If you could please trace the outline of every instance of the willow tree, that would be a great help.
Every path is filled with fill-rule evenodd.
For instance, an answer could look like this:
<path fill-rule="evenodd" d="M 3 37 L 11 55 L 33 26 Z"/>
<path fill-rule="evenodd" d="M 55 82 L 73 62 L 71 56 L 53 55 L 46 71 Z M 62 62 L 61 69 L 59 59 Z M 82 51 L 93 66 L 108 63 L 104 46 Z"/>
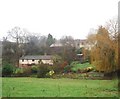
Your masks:
<path fill-rule="evenodd" d="M 108 31 L 105 27 L 100 26 L 97 32 L 93 38 L 94 44 L 95 44 L 94 46 L 91 50 L 91 60 L 94 65 L 95 65 L 97 70 L 100 71 L 108 72 L 115 71 L 116 69 L 116 63 L 117 65 L 116 60 L 116 49 L 115 51 L 116 47 L 116 44 L 115 44 L 113 39 L 111 39 Z"/>

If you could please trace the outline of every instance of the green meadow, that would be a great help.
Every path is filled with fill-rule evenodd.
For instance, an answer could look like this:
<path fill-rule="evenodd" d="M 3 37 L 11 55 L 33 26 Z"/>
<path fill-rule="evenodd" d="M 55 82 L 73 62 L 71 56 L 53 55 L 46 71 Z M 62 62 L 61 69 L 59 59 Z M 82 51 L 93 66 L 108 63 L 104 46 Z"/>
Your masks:
<path fill-rule="evenodd" d="M 6 78 L 2 78 L 2 97 L 118 97 L 118 84 L 117 80 L 86 80 L 72 79 L 64 78 L 60 79 L 44 78 L 45 79 L 41 78 L 23 77 L 17 77 L 19 78 L 12 77 L 14 78 L 10 78 L 4 77 Z"/>

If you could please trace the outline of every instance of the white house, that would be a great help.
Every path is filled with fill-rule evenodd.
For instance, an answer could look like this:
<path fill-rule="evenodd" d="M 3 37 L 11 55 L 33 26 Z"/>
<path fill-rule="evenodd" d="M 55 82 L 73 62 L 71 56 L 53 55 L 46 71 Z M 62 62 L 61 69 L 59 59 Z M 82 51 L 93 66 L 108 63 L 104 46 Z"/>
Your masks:
<path fill-rule="evenodd" d="M 19 62 L 20 66 L 28 65 L 29 66 L 33 65 L 38 64 L 41 62 L 44 64 L 54 65 L 53 64 L 52 56 L 48 55 L 26 55 L 28 56 L 24 56 L 19 59 Z"/>
<path fill-rule="evenodd" d="M 81 39 L 76 39 L 75 42 L 75 48 L 79 49 L 80 48 L 84 48 L 90 50 L 91 50 L 92 47 L 94 47 L 94 44 L 92 44 L 88 41 L 86 40 L 88 39 L 79 40 Z"/>

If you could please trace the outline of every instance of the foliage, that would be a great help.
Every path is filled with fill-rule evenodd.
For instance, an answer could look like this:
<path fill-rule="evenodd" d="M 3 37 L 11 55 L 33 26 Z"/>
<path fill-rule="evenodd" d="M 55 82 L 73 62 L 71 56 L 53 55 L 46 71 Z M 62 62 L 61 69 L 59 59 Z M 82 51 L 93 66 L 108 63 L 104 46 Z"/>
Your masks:
<path fill-rule="evenodd" d="M 15 51 L 16 47 L 15 44 L 14 44 L 10 42 L 6 39 L 4 39 L 2 43 L 3 47 L 2 45 L 2 59 L 3 65 L 5 63 L 9 63 L 15 65 L 16 60 L 15 55 Z"/>
<path fill-rule="evenodd" d="M 45 52 L 45 50 L 46 42 L 45 44 L 46 40 L 46 37 L 44 36 L 33 35 L 29 35 L 27 38 L 27 45 L 26 43 L 24 47 L 25 53 L 25 54 L 30 55 L 42 54 L 42 56 Z"/>
<path fill-rule="evenodd" d="M 83 50 L 83 46 L 82 48 L 76 49 L 76 53 L 78 54 L 82 54 Z"/>
<path fill-rule="evenodd" d="M 64 67 L 64 72 L 66 73 L 71 72 L 71 70 L 72 66 L 70 65 L 68 65 Z"/>
<path fill-rule="evenodd" d="M 50 47 L 51 44 L 55 43 L 55 40 L 51 34 L 48 34 L 47 40 L 46 41 L 46 45 Z"/>
<path fill-rule="evenodd" d="M 60 73 L 64 72 L 64 68 L 69 64 L 65 61 L 63 63 L 61 60 L 60 64 L 58 61 L 58 63 L 56 62 L 52 67 L 55 72 L 56 73 Z"/>
<path fill-rule="evenodd" d="M 65 61 L 61 64 L 61 68 L 64 69 L 64 67 L 68 65 L 68 63 L 69 62 Z"/>
<path fill-rule="evenodd" d="M 67 63 L 68 62 L 63 62 L 63 61 L 62 57 L 58 55 L 55 55 L 52 57 L 53 63 L 52 69 L 56 72 L 54 73 L 58 73 L 62 72 L 64 67 Z"/>
<path fill-rule="evenodd" d="M 22 31 L 20 27 L 14 27 L 14 28 L 9 31 L 8 30 L 8 35 L 14 42 L 15 48 L 11 49 L 12 50 L 14 51 L 15 59 L 16 59 L 15 62 L 17 67 L 19 67 L 19 59 L 22 54 L 23 54 L 23 49 L 22 51 L 23 47 L 23 43 L 25 43 L 25 39 L 24 36 L 25 38 L 25 33 Z M 14 49 L 15 50 L 13 50 L 13 49 Z"/>
<path fill-rule="evenodd" d="M 62 69 L 60 64 L 54 64 L 52 67 L 52 68 L 55 72 L 56 74 L 59 73 L 60 73 L 64 70 Z"/>
<path fill-rule="evenodd" d="M 80 63 L 79 61 L 75 61 L 71 62 L 70 66 L 74 66 Z"/>
<path fill-rule="evenodd" d="M 32 74 L 31 69 L 32 68 L 24 68 L 23 71 L 25 72 L 23 74 L 26 78 L 26 76 L 30 76 Z"/>
<path fill-rule="evenodd" d="M 99 28 L 96 35 L 94 39 L 96 42 L 95 46 L 92 48 L 91 53 L 91 60 L 94 65 L 95 65 L 97 70 L 107 72 L 115 71 L 117 65 L 116 52 L 117 52 L 116 50 L 116 46 L 117 46 L 115 42 L 110 38 L 109 33 L 107 29 L 101 26 L 100 28 L 99 26 Z"/>
<path fill-rule="evenodd" d="M 90 71 L 95 69 L 95 68 L 92 64 L 88 63 L 89 62 L 81 64 L 77 62 L 74 62 L 70 64 L 74 67 L 71 68 L 72 71 L 75 71 L 78 72 L 76 71 L 81 72 L 87 71 L 85 72 Z M 89 69 L 90 69 L 90 70 L 89 71 Z"/>
<path fill-rule="evenodd" d="M 23 76 L 23 71 L 24 73 L 23 68 L 17 68 L 14 73 L 15 76 L 19 76 L 19 77 Z"/>
<path fill-rule="evenodd" d="M 74 61 L 72 62 L 71 63 L 71 64 L 64 67 L 64 72 L 66 73 L 67 71 L 67 73 L 72 71 L 72 69 L 75 65 L 79 64 L 79 61 Z"/>
<path fill-rule="evenodd" d="M 26 77 L 31 75 L 32 73 L 31 72 L 31 68 L 16 68 L 15 73 L 14 71 L 14 76 L 21 77 Z"/>
<path fill-rule="evenodd" d="M 12 65 L 8 63 L 4 63 L 6 64 L 3 64 L 2 72 L 2 76 L 11 76 L 13 73 L 15 69 L 16 68 Z"/>
<path fill-rule="evenodd" d="M 36 66 L 32 66 L 31 68 L 31 72 L 36 74 L 38 70 L 38 67 Z"/>
<path fill-rule="evenodd" d="M 76 52 L 74 39 L 70 36 L 65 36 L 61 38 L 60 41 L 61 42 L 63 46 L 62 57 L 63 60 L 68 62 L 69 65 L 71 62 L 71 61 L 75 60 L 76 56 Z"/>
<path fill-rule="evenodd" d="M 86 69 L 87 71 L 91 71 L 95 69 L 92 67 L 87 67 Z"/>
<path fill-rule="evenodd" d="M 43 78 L 48 77 L 46 75 L 50 70 L 50 66 L 48 64 L 44 64 L 42 63 L 38 65 L 38 69 L 37 76 L 39 78 Z"/>
<path fill-rule="evenodd" d="M 53 64 L 58 64 L 62 62 L 63 62 L 63 60 L 61 56 L 57 55 L 54 55 L 52 56 Z"/>
<path fill-rule="evenodd" d="M 82 54 L 81 59 L 80 58 L 80 57 L 76 60 L 80 60 L 81 64 L 82 63 L 86 62 L 90 62 L 90 51 L 89 50 L 84 48 L 83 46 L 82 48 L 80 48 L 76 50 L 76 54 Z"/>
<path fill-rule="evenodd" d="M 55 70 L 51 70 L 45 75 L 48 77 L 52 77 L 55 72 L 53 71 Z"/>
<path fill-rule="evenodd" d="M 85 73 L 93 71 L 95 69 L 92 67 L 88 67 L 82 70 L 80 71 L 84 73 Z"/>
<path fill-rule="evenodd" d="M 69 45 L 65 45 L 63 49 L 64 49 L 62 54 L 64 54 L 62 56 L 63 60 L 68 62 L 68 64 L 70 64 L 72 60 L 73 62 L 76 58 L 75 48 Z"/>
<path fill-rule="evenodd" d="M 54 74 L 55 73 L 52 69 L 50 72 L 49 70 L 49 74 L 50 76 Z"/>

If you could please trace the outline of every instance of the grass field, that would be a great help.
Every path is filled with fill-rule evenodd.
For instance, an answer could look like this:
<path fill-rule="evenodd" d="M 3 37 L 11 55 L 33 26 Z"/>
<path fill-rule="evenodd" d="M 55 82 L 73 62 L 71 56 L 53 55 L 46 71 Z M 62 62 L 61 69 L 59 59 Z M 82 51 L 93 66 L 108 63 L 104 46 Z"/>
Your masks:
<path fill-rule="evenodd" d="M 48 78 L 44 79 L 37 78 L 23 77 L 25 78 L 20 77 L 22 78 L 2 78 L 2 83 L 3 81 L 2 88 L 2 96 L 5 97 L 117 97 L 118 95 L 117 80 L 87 80 L 69 79 L 52 79 Z"/>

